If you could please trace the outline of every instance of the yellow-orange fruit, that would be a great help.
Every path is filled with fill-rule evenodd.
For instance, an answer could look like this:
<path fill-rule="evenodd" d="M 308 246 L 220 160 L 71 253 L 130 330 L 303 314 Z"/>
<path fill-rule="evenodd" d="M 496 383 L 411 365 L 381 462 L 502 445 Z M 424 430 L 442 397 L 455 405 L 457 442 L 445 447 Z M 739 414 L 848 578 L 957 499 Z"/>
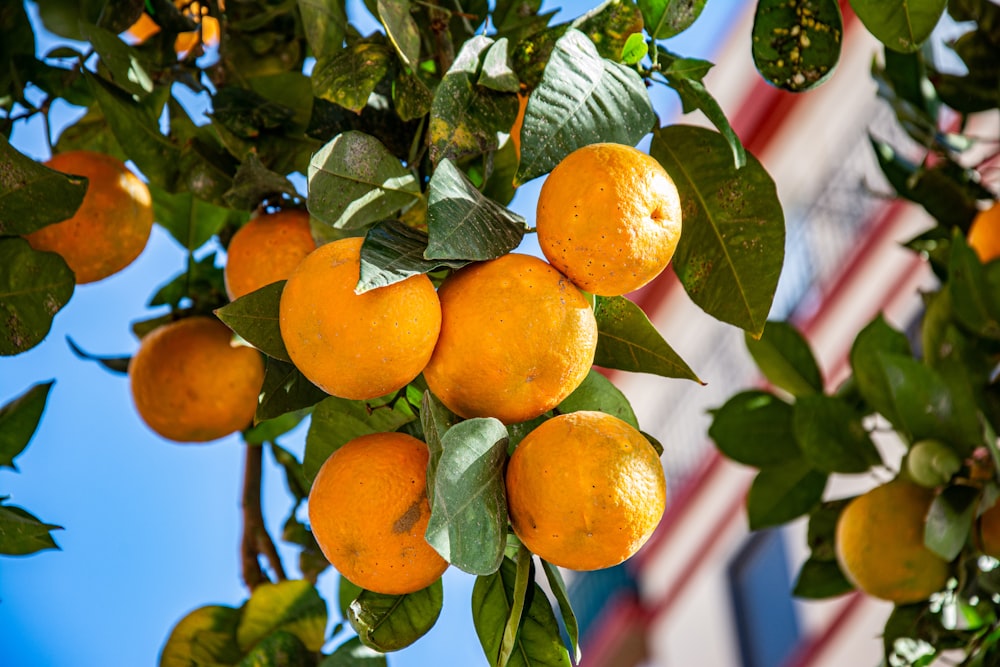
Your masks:
<path fill-rule="evenodd" d="M 1000 203 L 994 203 L 991 207 L 978 213 L 970 227 L 967 239 L 968 243 L 976 252 L 981 262 L 985 263 L 1000 257 Z"/>
<path fill-rule="evenodd" d="M 532 419 L 555 407 L 584 380 L 593 362 L 597 341 L 597 323 L 589 303 L 568 279 L 545 262 L 529 255 L 509 254 L 493 260 L 467 266 L 446 279 L 439 290 L 443 317 L 440 339 L 423 374 L 430 389 L 452 411 L 466 418 L 492 416 L 508 424 Z"/>
<path fill-rule="evenodd" d="M 279 321 L 281 335 L 293 364 L 312 382 L 331 395 L 354 400 L 371 399 L 400 389 L 420 374 L 432 354 L 441 326 L 441 307 L 432 283 L 426 275 L 416 275 L 390 285 L 358 294 L 354 290 L 360 275 L 361 238 L 347 238 L 321 246 L 302 260 L 287 280 L 280 300 Z"/>
<path fill-rule="evenodd" d="M 593 570 L 617 565 L 634 554 L 650 538 L 665 510 L 666 490 L 663 469 L 656 452 L 643 435 L 625 421 L 601 412 L 581 411 L 560 415 L 544 422 L 520 441 L 510 460 L 506 476 L 506 485 L 511 523 L 518 538 L 534 553 L 551 563 L 575 570 Z"/>
<path fill-rule="evenodd" d="M 44 164 L 60 172 L 87 177 L 89 182 L 82 204 L 71 218 L 42 228 L 24 237 L 35 250 L 51 251 L 60 254 L 75 274 L 77 283 L 81 284 L 99 281 L 125 268 L 140 255 L 148 240 L 153 222 L 152 200 L 148 187 L 119 160 L 111 156 L 89 151 L 71 151 L 56 155 Z"/>
<path fill-rule="evenodd" d="M 365 589 L 386 594 L 405 594 L 425 588 L 439 578 L 448 564 L 423 538 L 431 514 L 426 492 L 426 474 L 429 452 L 425 443 L 403 433 L 390 432 L 360 436 L 337 449 L 322 465 L 313 484 L 308 501 L 309 519 L 314 536 L 327 559 L 347 579 Z"/>
<path fill-rule="evenodd" d="M 580 148 L 568 155 L 553 169 L 542 186 L 538 200 L 536 225 L 539 244 L 548 261 L 586 292 L 606 296 L 622 295 L 642 287 L 662 272 L 672 258 L 681 234 L 681 209 L 678 191 L 668 174 L 654 158 L 632 147 L 608 143 L 597 143 Z"/>
<path fill-rule="evenodd" d="M 985 554 L 994 558 L 1000 559 L 1000 503 L 996 503 L 979 517 L 976 535 L 979 548 Z"/>
<path fill-rule="evenodd" d="M 131 391 L 138 413 L 149 427 L 163 437 L 180 442 L 202 442 L 218 439 L 249 426 L 255 413 L 264 373 L 263 361 L 258 350 L 233 343 L 233 334 L 223 323 L 211 317 L 196 316 L 163 325 L 144 337 L 129 366 Z"/>
<path fill-rule="evenodd" d="M 198 30 L 180 33 L 176 36 L 174 48 L 178 54 L 184 54 L 196 45 L 200 39 L 206 46 L 214 46 L 219 43 L 220 35 L 220 28 L 218 19 L 208 15 L 208 7 L 196 1 L 186 0 L 175 0 L 175 5 L 180 9 L 184 10 L 185 15 L 200 25 L 200 36 Z M 145 11 L 136 22 L 126 30 L 126 35 L 132 43 L 141 44 L 154 35 L 160 32 L 160 27 Z M 225 9 L 225 3 L 220 0 L 220 9 Z"/>
<path fill-rule="evenodd" d="M 302 259 L 317 248 L 311 233 L 308 213 L 300 210 L 288 210 L 260 216 L 249 221 L 234 234 L 227 249 L 227 260 L 224 273 L 226 291 L 232 301 L 272 283 L 286 279 Z"/>

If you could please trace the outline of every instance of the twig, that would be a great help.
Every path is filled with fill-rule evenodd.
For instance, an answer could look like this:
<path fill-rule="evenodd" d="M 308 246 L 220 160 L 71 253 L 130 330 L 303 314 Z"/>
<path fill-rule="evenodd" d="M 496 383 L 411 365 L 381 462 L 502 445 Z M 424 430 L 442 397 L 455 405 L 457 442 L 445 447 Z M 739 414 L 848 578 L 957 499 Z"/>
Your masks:
<path fill-rule="evenodd" d="M 261 508 L 262 446 L 246 444 L 245 449 L 245 462 L 241 506 L 243 522 L 243 532 L 241 542 L 241 564 L 242 578 L 246 586 L 252 591 L 259 585 L 271 581 L 261 566 L 260 557 L 264 556 L 278 581 L 286 581 L 286 575 L 275 546 L 265 527 Z"/>

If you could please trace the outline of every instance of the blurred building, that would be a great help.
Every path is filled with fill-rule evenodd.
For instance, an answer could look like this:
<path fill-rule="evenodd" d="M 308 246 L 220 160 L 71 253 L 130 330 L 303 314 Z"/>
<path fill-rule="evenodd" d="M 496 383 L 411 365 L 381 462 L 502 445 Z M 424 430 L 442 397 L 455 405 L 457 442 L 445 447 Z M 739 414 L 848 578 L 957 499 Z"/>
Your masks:
<path fill-rule="evenodd" d="M 637 557 L 611 570 L 574 575 L 569 589 L 581 626 L 585 667 L 836 667 L 879 664 L 882 654 L 881 631 L 892 606 L 854 593 L 824 601 L 800 601 L 790 595 L 797 571 L 808 555 L 804 518 L 786 529 L 749 533 L 744 500 L 755 471 L 721 458 L 707 437 L 709 409 L 722 405 L 732 394 L 761 382 L 744 344 L 742 332 L 713 320 L 690 302 L 672 272 L 634 296 L 664 336 L 708 386 L 638 374 L 616 373 L 613 380 L 633 402 L 641 427 L 662 441 L 668 482 L 668 510 L 658 531 Z M 934 287 L 934 277 L 925 262 L 899 245 L 933 225 L 922 208 L 890 199 L 869 140 L 869 135 L 904 144 L 890 107 L 876 96 L 876 85 L 868 73 L 880 47 L 842 1 L 845 31 L 839 69 L 827 83 L 808 94 L 794 95 L 769 87 L 754 70 L 750 55 L 754 3 L 747 3 L 743 15 L 734 21 L 706 84 L 722 105 L 744 143 L 775 179 L 787 220 L 786 262 L 770 318 L 792 320 L 811 342 L 829 389 L 848 374 L 848 353 L 856 333 L 880 311 L 892 325 L 907 330 L 920 316 L 919 290 Z M 874 485 L 879 479 L 871 474 L 839 478 L 827 488 L 827 498 L 851 495 Z M 699 122 L 683 116 L 677 122 Z"/>

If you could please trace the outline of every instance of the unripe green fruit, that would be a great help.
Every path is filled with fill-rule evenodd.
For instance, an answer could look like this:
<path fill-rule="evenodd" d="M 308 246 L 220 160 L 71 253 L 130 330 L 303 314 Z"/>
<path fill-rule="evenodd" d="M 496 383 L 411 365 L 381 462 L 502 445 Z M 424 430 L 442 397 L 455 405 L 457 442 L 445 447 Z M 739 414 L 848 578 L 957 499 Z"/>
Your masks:
<path fill-rule="evenodd" d="M 947 483 L 951 478 L 961 467 L 961 459 L 949 445 L 938 440 L 921 440 L 912 446 L 906 460 L 906 469 L 911 479 L 922 486 L 933 488 Z"/>

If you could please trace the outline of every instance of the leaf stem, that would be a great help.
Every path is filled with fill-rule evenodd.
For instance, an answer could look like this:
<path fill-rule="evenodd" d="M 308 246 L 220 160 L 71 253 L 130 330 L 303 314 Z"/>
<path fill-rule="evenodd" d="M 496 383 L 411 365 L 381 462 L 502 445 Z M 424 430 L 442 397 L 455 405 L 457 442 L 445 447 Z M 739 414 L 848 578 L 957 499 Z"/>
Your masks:
<path fill-rule="evenodd" d="M 243 582 L 252 591 L 259 585 L 271 581 L 261 566 L 260 557 L 264 556 L 278 581 L 286 581 L 286 576 L 280 557 L 264 523 L 261 506 L 262 458 L 263 447 L 256 445 L 246 444 L 245 451 L 243 485 L 241 503 L 243 530 L 241 542 L 241 570 Z"/>

